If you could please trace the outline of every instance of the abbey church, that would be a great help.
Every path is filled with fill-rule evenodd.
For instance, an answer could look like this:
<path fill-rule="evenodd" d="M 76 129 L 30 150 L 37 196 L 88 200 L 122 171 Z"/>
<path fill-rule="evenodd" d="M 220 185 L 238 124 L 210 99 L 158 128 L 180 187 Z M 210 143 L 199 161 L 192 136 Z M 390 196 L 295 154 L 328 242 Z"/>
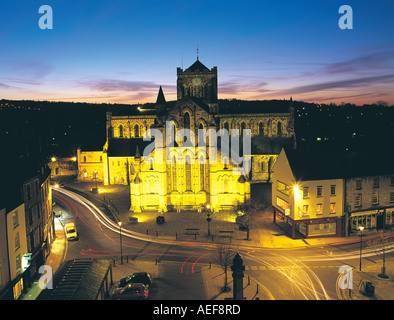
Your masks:
<path fill-rule="evenodd" d="M 188 69 L 177 68 L 177 101 L 166 101 L 164 92 L 160 86 L 156 102 L 120 108 L 114 108 L 106 114 L 106 124 L 107 138 L 102 150 L 78 150 L 78 179 L 90 181 L 94 180 L 101 181 L 106 185 L 122 184 L 130 186 L 130 210 L 136 212 L 144 211 L 199 210 L 208 205 L 214 211 L 233 209 L 251 197 L 251 184 L 271 182 L 271 169 L 283 146 L 291 147 L 295 145 L 293 100 L 248 101 L 242 100 L 218 100 L 218 75 L 217 67 L 208 68 L 197 59 Z M 228 132 L 231 143 L 234 136 L 239 135 L 240 155 L 243 159 L 243 163 L 235 162 L 230 155 L 223 153 L 223 139 L 219 139 L 214 147 L 209 137 L 199 134 L 205 131 Z M 163 138 L 163 144 L 155 144 L 153 132 L 159 132 Z M 250 139 L 250 148 L 245 148 L 243 137 L 247 134 Z M 155 147 L 150 154 L 146 154 L 146 150 L 152 146 L 152 140 Z M 168 136 L 173 136 L 172 144 L 168 144 Z M 213 146 L 215 153 L 210 152 Z M 183 133 L 189 131 L 189 136 Z"/>

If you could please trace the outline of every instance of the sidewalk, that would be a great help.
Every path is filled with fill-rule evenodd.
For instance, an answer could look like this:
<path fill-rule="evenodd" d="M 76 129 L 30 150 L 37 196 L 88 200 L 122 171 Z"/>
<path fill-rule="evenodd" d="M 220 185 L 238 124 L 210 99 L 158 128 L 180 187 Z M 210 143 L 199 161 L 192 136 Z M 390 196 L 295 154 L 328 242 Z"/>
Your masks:
<path fill-rule="evenodd" d="M 55 220 L 55 229 L 56 237 L 52 245 L 51 250 L 45 262 L 45 264 L 51 267 L 54 275 L 64 260 L 66 255 L 67 249 L 67 241 L 62 227 L 56 225 L 60 223 Z M 26 293 L 21 296 L 20 300 L 35 300 L 42 290 L 43 289 L 39 288 L 38 281 L 35 281 L 32 287 L 28 289 Z"/>

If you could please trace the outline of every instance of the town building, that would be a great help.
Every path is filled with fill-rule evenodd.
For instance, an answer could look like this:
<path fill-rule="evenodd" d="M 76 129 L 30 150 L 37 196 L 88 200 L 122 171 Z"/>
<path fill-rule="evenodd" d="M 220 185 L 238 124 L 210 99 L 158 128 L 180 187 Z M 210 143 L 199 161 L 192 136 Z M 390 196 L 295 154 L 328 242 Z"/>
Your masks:
<path fill-rule="evenodd" d="M 338 162 L 333 161 L 332 156 L 303 151 L 282 149 L 282 150 L 274 166 L 272 176 L 272 203 L 274 211 L 274 222 L 280 219 L 287 223 L 291 228 L 291 234 L 292 238 L 296 238 L 296 231 L 302 234 L 305 238 L 335 236 L 342 236 L 342 222 L 344 214 L 344 180 L 340 171 Z"/>
<path fill-rule="evenodd" d="M 293 100 L 254 101 L 224 100 L 218 99 L 218 77 L 217 66 L 209 69 L 197 59 L 188 69 L 177 68 L 177 101 L 167 101 L 160 86 L 156 102 L 120 108 L 113 108 L 107 113 L 106 126 L 107 139 L 102 150 L 91 151 L 82 149 L 78 151 L 79 180 L 99 180 L 106 184 L 122 184 L 130 186 L 131 211 L 199 210 L 209 204 L 212 211 L 233 209 L 250 197 L 250 183 L 271 182 L 271 171 L 282 147 L 295 145 Z M 200 132 L 215 132 L 219 139 L 214 139 Z M 146 153 L 152 146 L 153 142 L 154 149 L 150 154 Z M 228 133 L 228 140 L 222 137 Z M 238 152 L 233 152 L 238 145 Z"/>
<path fill-rule="evenodd" d="M 292 150 L 282 149 L 273 169 L 272 194 L 272 203 L 274 211 L 274 223 L 279 218 L 288 224 L 291 228 L 291 234 L 294 239 L 298 230 L 305 238 L 317 236 L 349 236 L 359 232 L 360 226 L 364 227 L 365 232 L 389 229 L 393 226 L 394 202 L 394 169 L 389 159 L 384 157 L 377 159 L 369 155 L 357 154 L 331 154 L 322 150 L 318 151 Z"/>
<path fill-rule="evenodd" d="M 1 196 L 0 217 L 0 296 L 5 299 L 18 299 L 24 291 L 31 286 L 41 265 L 45 264 L 45 260 L 50 252 L 52 243 L 55 235 L 52 207 L 52 194 L 50 180 L 50 171 L 45 162 L 35 158 L 22 156 L 3 159 L 7 164 L 8 171 L 4 173 L 0 192 Z"/>
<path fill-rule="evenodd" d="M 347 176 L 345 180 L 345 189 L 346 193 L 345 202 L 345 209 L 346 213 L 345 226 L 346 235 L 351 235 L 358 231 L 361 225 L 367 230 L 382 230 L 389 229 L 393 226 L 394 204 L 394 169 L 389 157 L 375 158 L 371 158 L 359 157 L 352 162 L 347 171 Z"/>

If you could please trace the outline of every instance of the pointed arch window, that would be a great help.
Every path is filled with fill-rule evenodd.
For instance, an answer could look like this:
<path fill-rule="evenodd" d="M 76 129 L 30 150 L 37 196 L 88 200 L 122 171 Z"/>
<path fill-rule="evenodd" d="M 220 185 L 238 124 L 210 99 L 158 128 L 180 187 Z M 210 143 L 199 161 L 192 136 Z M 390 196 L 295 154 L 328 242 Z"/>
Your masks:
<path fill-rule="evenodd" d="M 137 123 L 134 127 L 134 135 L 135 137 L 139 137 L 139 127 Z"/>
<path fill-rule="evenodd" d="M 185 159 L 185 181 L 186 191 L 191 191 L 192 189 L 192 182 L 191 165 L 191 160 L 189 155 L 187 155 Z"/>
<path fill-rule="evenodd" d="M 200 189 L 201 191 L 205 190 L 205 161 L 203 156 L 201 156 L 199 160 L 200 166 Z"/>
<path fill-rule="evenodd" d="M 123 127 L 121 124 L 119 127 L 119 137 L 123 137 Z"/>
<path fill-rule="evenodd" d="M 261 122 L 259 124 L 259 135 L 264 135 L 264 124 L 265 123 Z"/>
<path fill-rule="evenodd" d="M 172 170 L 172 189 L 173 191 L 177 191 L 177 179 L 176 162 L 176 158 L 174 155 L 172 166 L 171 164 Z"/>
<path fill-rule="evenodd" d="M 240 134 L 243 135 L 244 134 L 244 130 L 246 130 L 246 126 L 245 122 L 242 122 L 241 125 L 241 130 Z"/>
<path fill-rule="evenodd" d="M 186 129 L 190 129 L 190 114 L 187 112 L 185 112 L 184 117 L 184 128 Z"/>
<path fill-rule="evenodd" d="M 282 126 L 281 122 L 278 122 L 277 125 L 277 135 L 282 135 Z"/>
<path fill-rule="evenodd" d="M 228 133 L 230 133 L 229 128 L 229 124 L 230 123 L 226 122 L 224 124 L 224 129 L 226 129 Z"/>

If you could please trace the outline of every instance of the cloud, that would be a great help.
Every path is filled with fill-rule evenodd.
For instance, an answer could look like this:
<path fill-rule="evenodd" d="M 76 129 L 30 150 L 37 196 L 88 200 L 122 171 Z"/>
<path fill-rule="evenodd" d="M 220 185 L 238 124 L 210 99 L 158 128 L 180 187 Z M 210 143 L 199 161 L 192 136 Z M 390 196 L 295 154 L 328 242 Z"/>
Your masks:
<path fill-rule="evenodd" d="M 7 89 L 13 88 L 13 87 L 0 82 L 0 88 Z"/>
<path fill-rule="evenodd" d="M 254 82 L 248 81 L 249 82 L 236 81 L 232 80 L 234 81 L 228 81 L 220 83 L 218 89 L 220 94 L 236 94 L 248 92 L 264 92 L 271 91 L 266 89 L 265 88 L 268 84 L 269 83 L 259 80 L 261 81 L 252 81 Z"/>
<path fill-rule="evenodd" d="M 329 74 L 333 74 L 353 72 L 368 71 L 384 70 L 388 68 L 393 68 L 394 55 L 394 51 L 385 51 L 383 52 L 377 52 L 371 53 L 343 61 L 338 62 L 329 64 L 322 69 L 323 72 Z"/>
<path fill-rule="evenodd" d="M 367 87 L 379 83 L 379 84 L 383 83 L 385 84 L 394 81 L 394 74 L 387 74 L 389 75 L 384 75 L 365 77 L 357 78 L 353 79 L 332 81 L 313 84 L 295 87 L 277 92 L 274 94 L 286 95 L 293 94 L 303 94 L 312 92 L 321 91 L 332 89 L 339 89 L 354 88 Z"/>
<path fill-rule="evenodd" d="M 131 81 L 111 79 L 102 79 L 104 80 L 92 81 L 83 83 L 88 86 L 91 90 L 107 92 L 114 91 L 127 91 L 125 92 L 134 91 L 151 91 L 159 89 L 159 85 L 153 82 L 145 81 Z"/>

